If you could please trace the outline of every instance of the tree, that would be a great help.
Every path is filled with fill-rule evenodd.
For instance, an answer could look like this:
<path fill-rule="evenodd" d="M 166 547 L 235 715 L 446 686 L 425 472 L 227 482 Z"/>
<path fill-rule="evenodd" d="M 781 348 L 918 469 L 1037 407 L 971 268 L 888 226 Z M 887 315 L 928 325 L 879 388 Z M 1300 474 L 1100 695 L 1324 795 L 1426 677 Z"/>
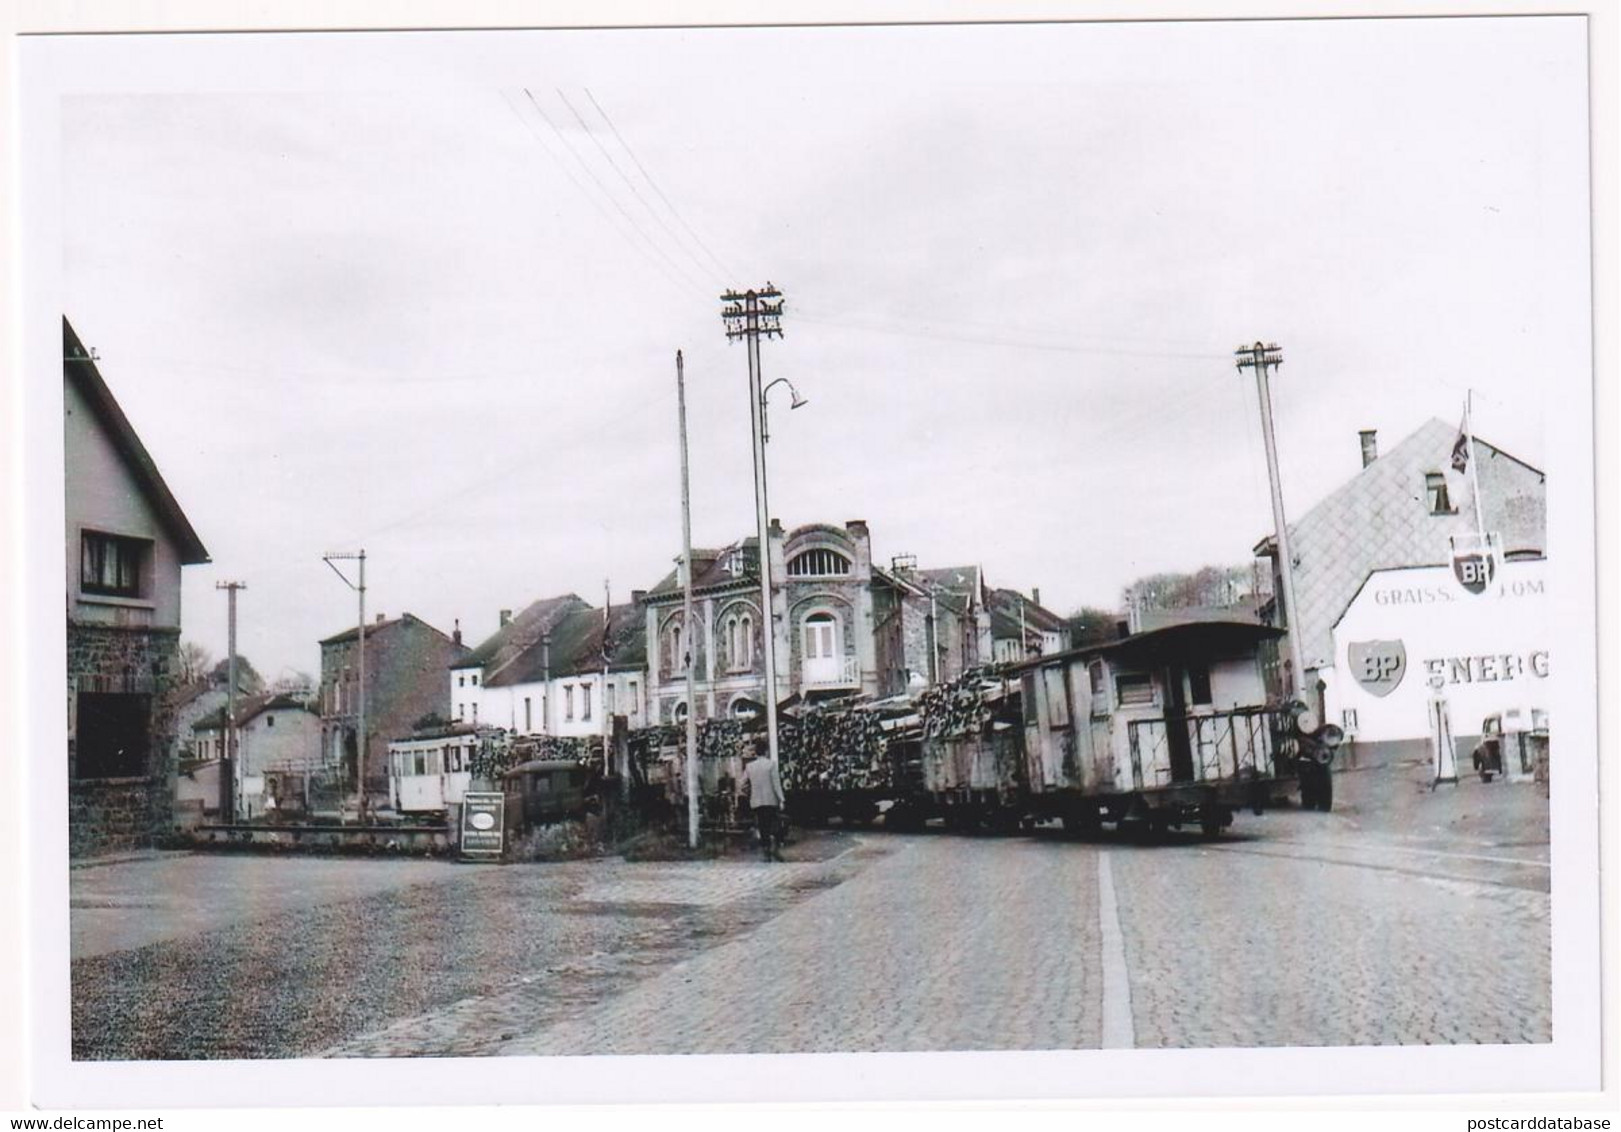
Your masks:
<path fill-rule="evenodd" d="M 245 656 L 238 654 L 236 660 L 238 690 L 251 695 L 261 693 L 265 687 L 265 681 Z M 220 684 L 226 684 L 229 679 L 229 657 L 217 662 L 211 672 L 211 679 Z"/>
<path fill-rule="evenodd" d="M 183 641 L 179 646 L 177 662 L 179 682 L 184 686 L 200 682 L 206 678 L 214 662 L 211 654 L 204 646 L 192 641 Z"/>
<path fill-rule="evenodd" d="M 1081 607 L 1071 614 L 1067 620 L 1072 648 L 1104 643 L 1119 638 L 1118 623 L 1126 619 L 1123 614 L 1094 607 Z"/>
<path fill-rule="evenodd" d="M 1200 606 L 1229 606 L 1252 603 L 1258 587 L 1253 566 L 1246 565 L 1206 566 L 1192 573 L 1164 572 L 1145 576 L 1125 587 L 1122 593 L 1122 602 L 1127 608 L 1172 609 Z"/>

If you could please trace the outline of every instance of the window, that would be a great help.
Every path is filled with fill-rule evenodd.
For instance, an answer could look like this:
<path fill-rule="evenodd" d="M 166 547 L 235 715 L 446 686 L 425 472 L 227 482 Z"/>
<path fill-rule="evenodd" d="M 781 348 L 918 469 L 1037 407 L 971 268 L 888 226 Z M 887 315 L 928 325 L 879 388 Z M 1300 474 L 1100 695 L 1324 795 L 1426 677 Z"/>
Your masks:
<path fill-rule="evenodd" d="M 821 548 L 803 551 L 790 560 L 787 565 L 787 572 L 790 576 L 801 577 L 832 576 L 848 576 L 851 572 L 851 561 L 837 551 Z"/>
<path fill-rule="evenodd" d="M 473 673 L 470 677 L 471 686 L 479 686 L 479 676 L 477 673 Z"/>
<path fill-rule="evenodd" d="M 413 752 L 413 773 L 418 776 L 423 775 L 427 773 L 427 767 L 426 752 L 418 750 Z"/>
<path fill-rule="evenodd" d="M 465 709 L 466 705 L 460 702 L 457 706 L 457 719 L 465 721 L 466 715 Z"/>
<path fill-rule="evenodd" d="M 1136 706 L 1151 705 L 1155 703 L 1155 696 L 1151 677 L 1147 674 L 1117 673 L 1115 681 L 1119 706 Z"/>
<path fill-rule="evenodd" d="M 610 717 L 615 714 L 616 708 L 616 687 L 609 683 L 605 688 L 605 692 L 604 709 L 605 715 Z"/>
<path fill-rule="evenodd" d="M 574 685 L 564 685 L 565 721 L 572 721 L 574 718 Z"/>
<path fill-rule="evenodd" d="M 75 742 L 75 776 L 79 778 L 109 778 L 138 777 L 147 775 L 151 719 L 151 696 L 142 694 L 81 693 L 77 694 L 77 712 Z"/>
<path fill-rule="evenodd" d="M 472 704 L 472 720 L 476 725 L 478 718 L 479 705 L 476 700 Z"/>
<path fill-rule="evenodd" d="M 582 721 L 589 721 L 592 717 L 592 698 L 593 686 L 584 684 L 581 688 L 582 711 L 581 716 Z"/>
<path fill-rule="evenodd" d="M 1457 513 L 1457 508 L 1450 501 L 1445 475 L 1438 472 L 1426 473 L 1426 491 L 1431 515 L 1449 515 Z"/>
<path fill-rule="evenodd" d="M 275 722 L 275 717 L 271 714 L 266 716 L 265 724 L 267 728 L 273 727 Z"/>
<path fill-rule="evenodd" d="M 676 617 L 667 625 L 664 632 L 662 649 L 664 671 L 671 673 L 685 673 L 687 644 L 680 619 Z"/>
<path fill-rule="evenodd" d="M 752 667 L 753 660 L 752 617 L 747 614 L 735 614 L 727 618 L 726 625 L 727 652 L 730 671 L 745 671 Z"/>
<path fill-rule="evenodd" d="M 1064 668 L 1058 667 L 1049 667 L 1042 670 L 1046 694 L 1049 725 L 1054 728 L 1066 728 L 1070 726 L 1070 714 Z"/>
<path fill-rule="evenodd" d="M 532 722 L 531 697 L 525 697 L 523 701 L 524 707 L 524 728 L 527 733 L 532 730 Z"/>
<path fill-rule="evenodd" d="M 81 589 L 83 593 L 134 598 L 141 596 L 141 567 L 151 543 L 146 540 L 134 539 L 87 531 L 83 533 L 81 544 Z"/>
<path fill-rule="evenodd" d="M 459 674 L 457 680 L 458 686 L 465 686 L 466 680 L 465 674 Z"/>
<path fill-rule="evenodd" d="M 1190 702 L 1195 705 L 1211 705 L 1213 701 L 1210 671 L 1208 666 L 1195 666 L 1188 669 L 1188 676 L 1190 691 Z"/>
<path fill-rule="evenodd" d="M 639 715 L 639 689 L 637 681 L 631 680 L 628 684 L 629 712 L 632 716 Z"/>
<path fill-rule="evenodd" d="M 837 628 L 835 620 L 831 614 L 819 613 L 808 616 L 804 623 L 804 659 L 809 660 L 831 660 L 836 656 Z"/>

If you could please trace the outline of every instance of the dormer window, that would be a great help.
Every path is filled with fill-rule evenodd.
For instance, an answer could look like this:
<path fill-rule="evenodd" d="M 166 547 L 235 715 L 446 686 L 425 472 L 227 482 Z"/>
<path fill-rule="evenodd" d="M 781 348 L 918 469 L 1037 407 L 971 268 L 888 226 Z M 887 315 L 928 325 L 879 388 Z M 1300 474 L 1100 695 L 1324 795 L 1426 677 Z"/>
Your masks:
<path fill-rule="evenodd" d="M 787 573 L 794 577 L 813 577 L 848 576 L 852 569 L 851 561 L 839 552 L 825 548 L 815 548 L 800 553 L 790 559 L 787 565 Z"/>
<path fill-rule="evenodd" d="M 1445 474 L 1437 472 L 1426 473 L 1426 491 L 1430 514 L 1435 515 L 1451 515 L 1457 513 L 1457 508 L 1450 500 Z"/>
<path fill-rule="evenodd" d="M 744 576 L 747 569 L 747 562 L 743 548 L 734 548 L 726 556 L 721 567 L 727 574 L 735 578 Z"/>

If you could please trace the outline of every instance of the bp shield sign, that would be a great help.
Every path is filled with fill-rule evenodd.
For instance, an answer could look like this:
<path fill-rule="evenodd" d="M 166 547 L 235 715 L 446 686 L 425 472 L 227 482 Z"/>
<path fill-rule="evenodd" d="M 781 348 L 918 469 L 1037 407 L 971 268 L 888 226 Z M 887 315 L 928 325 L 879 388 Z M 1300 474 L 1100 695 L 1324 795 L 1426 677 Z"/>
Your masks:
<path fill-rule="evenodd" d="M 468 792 L 464 794 L 460 831 L 461 857 L 472 859 L 498 859 L 502 853 L 504 837 L 504 794 L 497 792 Z"/>
<path fill-rule="evenodd" d="M 1361 642 L 1351 642 L 1348 647 L 1348 660 L 1352 673 L 1360 685 L 1375 697 L 1386 697 L 1400 685 L 1407 669 L 1407 657 L 1402 640 L 1374 640 Z"/>
<path fill-rule="evenodd" d="M 1496 555 L 1491 549 L 1468 550 L 1454 550 L 1453 569 L 1455 578 L 1464 589 L 1472 594 L 1480 595 L 1496 576 Z"/>

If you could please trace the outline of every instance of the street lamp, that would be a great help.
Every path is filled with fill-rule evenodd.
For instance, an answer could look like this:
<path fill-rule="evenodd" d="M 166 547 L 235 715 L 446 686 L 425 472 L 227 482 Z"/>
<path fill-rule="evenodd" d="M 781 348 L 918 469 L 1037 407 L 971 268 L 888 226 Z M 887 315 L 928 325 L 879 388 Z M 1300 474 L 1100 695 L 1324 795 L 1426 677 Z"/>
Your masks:
<path fill-rule="evenodd" d="M 743 339 L 747 345 L 757 520 L 757 544 L 761 584 L 768 751 L 773 762 L 778 760 L 778 749 L 775 620 L 772 592 L 765 454 L 765 396 L 760 373 L 759 341 L 761 337 L 781 337 L 780 318 L 784 306 L 780 293 L 769 281 L 763 290 L 728 291 L 721 296 L 727 337 L 731 340 Z M 795 392 L 793 408 L 806 403 Z"/>
<path fill-rule="evenodd" d="M 768 395 L 771 389 L 779 384 L 787 384 L 791 395 L 790 410 L 795 410 L 808 404 L 808 399 L 801 396 L 788 378 L 780 377 L 763 386 L 760 396 L 761 400 L 762 444 L 769 441 L 768 412 Z"/>
<path fill-rule="evenodd" d="M 357 821 L 365 822 L 364 761 L 366 754 L 366 737 L 365 594 L 366 590 L 365 575 L 366 552 L 362 549 L 356 553 L 330 552 L 323 555 L 323 561 L 358 595 L 359 613 L 357 635 L 357 666 L 359 674 L 357 713 L 357 748 L 355 781 L 357 800 Z M 351 581 L 334 563 L 339 560 L 358 560 L 358 584 Z"/>

